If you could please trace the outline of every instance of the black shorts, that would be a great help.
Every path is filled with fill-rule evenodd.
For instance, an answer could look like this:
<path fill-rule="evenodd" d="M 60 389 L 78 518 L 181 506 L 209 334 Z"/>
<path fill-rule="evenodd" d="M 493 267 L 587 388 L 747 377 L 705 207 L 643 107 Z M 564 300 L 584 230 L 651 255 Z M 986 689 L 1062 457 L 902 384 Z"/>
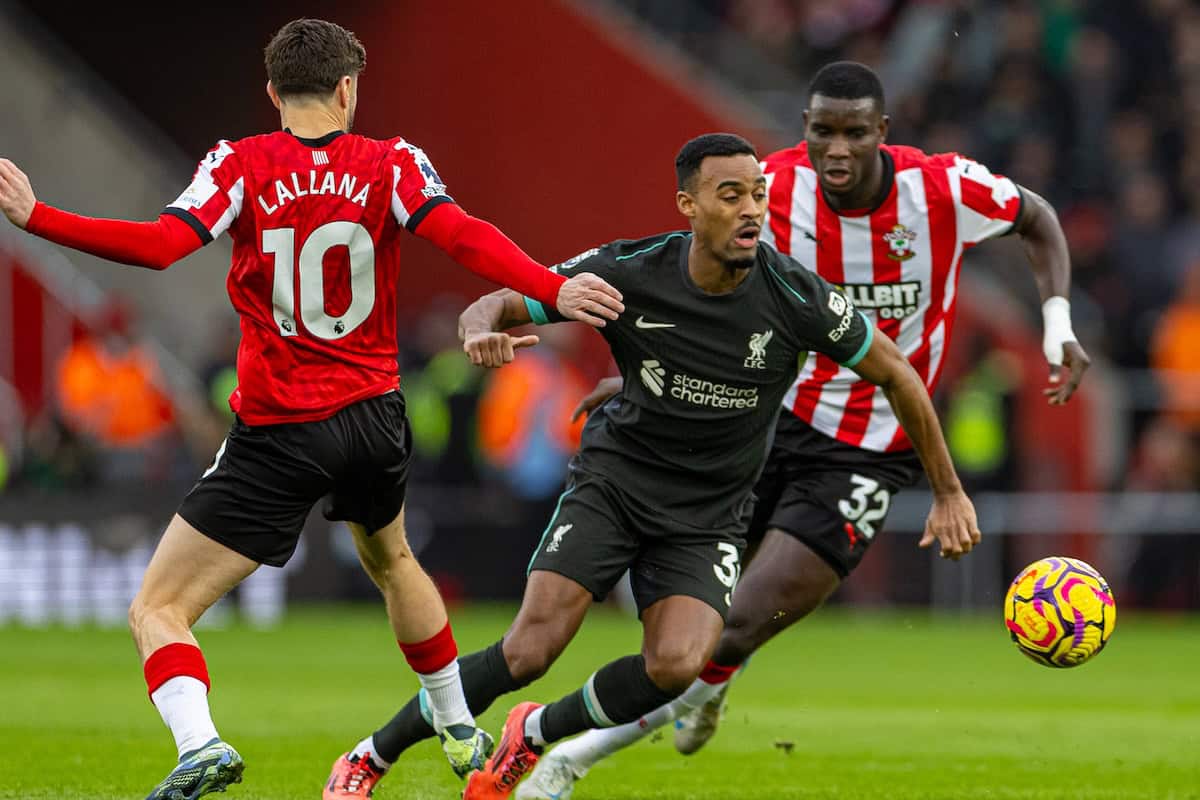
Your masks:
<path fill-rule="evenodd" d="M 749 533 L 750 540 L 757 543 L 769 528 L 777 528 L 797 538 L 828 562 L 844 579 L 860 562 L 870 544 L 885 522 L 893 494 L 915 483 L 923 469 L 914 452 L 882 453 L 850 446 L 818 432 L 786 410 L 781 415 L 765 468 L 754 490 L 758 499 Z"/>
<path fill-rule="evenodd" d="M 745 546 L 745 525 L 749 520 L 726 530 L 699 530 L 672 520 L 643 507 L 604 477 L 574 470 L 529 564 L 529 571 L 544 570 L 560 573 L 587 588 L 598 602 L 605 597 L 628 568 L 639 613 L 665 597 L 676 595 L 690 596 L 707 603 L 725 619 L 740 572 L 740 559 Z"/>
<path fill-rule="evenodd" d="M 403 395 L 397 390 L 351 404 L 327 419 L 312 422 L 251 426 L 236 418 L 214 461 L 185 498 L 177 513 L 203 534 L 260 563 L 280 567 L 292 556 L 309 512 L 317 501 L 328 495 L 323 511 L 327 519 L 359 523 L 372 533 L 390 523 L 403 507 L 412 448 Z"/>

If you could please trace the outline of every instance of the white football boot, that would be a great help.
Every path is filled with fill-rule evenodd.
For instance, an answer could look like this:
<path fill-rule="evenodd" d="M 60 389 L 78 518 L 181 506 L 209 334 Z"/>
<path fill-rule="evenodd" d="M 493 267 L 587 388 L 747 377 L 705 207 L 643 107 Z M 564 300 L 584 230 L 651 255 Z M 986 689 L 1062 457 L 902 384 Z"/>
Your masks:
<path fill-rule="evenodd" d="M 576 765 L 566 755 L 560 755 L 557 750 L 552 750 L 541 758 L 534 769 L 518 786 L 515 793 L 515 800 L 568 800 L 572 793 L 575 783 L 586 774 L 587 770 Z"/>
<path fill-rule="evenodd" d="M 713 737 L 723 717 L 726 705 L 726 698 L 732 679 L 723 684 L 719 691 L 713 698 L 694 710 L 675 721 L 674 745 L 677 751 L 684 755 L 691 755 L 698 751 Z"/>

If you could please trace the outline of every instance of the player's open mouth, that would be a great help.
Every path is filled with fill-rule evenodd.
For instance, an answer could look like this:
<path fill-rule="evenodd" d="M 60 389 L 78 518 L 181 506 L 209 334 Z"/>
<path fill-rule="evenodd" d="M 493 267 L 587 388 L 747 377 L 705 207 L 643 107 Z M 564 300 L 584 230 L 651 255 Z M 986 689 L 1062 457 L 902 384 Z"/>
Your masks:
<path fill-rule="evenodd" d="M 851 180 L 851 174 L 849 170 L 842 168 L 831 168 L 825 170 L 823 174 L 825 184 L 829 186 L 842 187 L 847 185 Z"/>
<path fill-rule="evenodd" d="M 740 246 L 749 248 L 756 246 L 759 237 L 760 229 L 755 226 L 749 226 L 738 231 L 733 241 Z"/>

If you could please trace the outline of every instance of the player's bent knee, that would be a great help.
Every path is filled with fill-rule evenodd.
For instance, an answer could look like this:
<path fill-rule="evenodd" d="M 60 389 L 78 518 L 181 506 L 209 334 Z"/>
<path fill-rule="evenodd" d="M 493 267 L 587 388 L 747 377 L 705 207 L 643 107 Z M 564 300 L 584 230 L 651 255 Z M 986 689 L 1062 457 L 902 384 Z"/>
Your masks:
<path fill-rule="evenodd" d="M 646 654 L 646 671 L 652 682 L 662 691 L 677 695 L 686 690 L 694 681 L 703 669 L 706 659 L 698 648 L 659 648 Z"/>
<path fill-rule="evenodd" d="M 152 602 L 145 593 L 139 593 L 131 603 L 128 612 L 128 622 L 131 632 L 137 637 L 151 629 L 165 629 L 190 628 L 190 623 L 185 613 L 181 609 L 170 604 Z"/>
<path fill-rule="evenodd" d="M 514 637 L 510 635 L 504 639 L 504 656 L 513 679 L 522 686 L 526 685 L 542 677 L 553 663 L 562 648 L 554 648 L 552 643 L 533 636 L 524 636 Z"/>
<path fill-rule="evenodd" d="M 363 568 L 378 588 L 385 593 L 390 590 L 404 590 L 411 582 L 414 576 L 419 573 L 423 574 L 423 570 L 411 551 L 406 550 L 402 552 L 392 552 L 383 557 L 375 559 L 362 559 Z"/>

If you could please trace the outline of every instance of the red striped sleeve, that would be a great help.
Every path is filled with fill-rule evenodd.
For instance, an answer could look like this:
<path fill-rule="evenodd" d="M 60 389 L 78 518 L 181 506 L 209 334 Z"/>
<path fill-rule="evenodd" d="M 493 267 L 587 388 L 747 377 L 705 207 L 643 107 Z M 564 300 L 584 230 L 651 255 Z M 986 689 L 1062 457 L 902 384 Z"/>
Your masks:
<path fill-rule="evenodd" d="M 967 174 L 961 176 L 962 198 L 963 204 L 982 215 L 991 219 L 1001 219 L 1008 222 L 1015 222 L 1020 206 L 1020 200 L 1019 196 L 1008 197 L 1003 204 L 996 202 L 992 188 L 974 180 Z"/>

